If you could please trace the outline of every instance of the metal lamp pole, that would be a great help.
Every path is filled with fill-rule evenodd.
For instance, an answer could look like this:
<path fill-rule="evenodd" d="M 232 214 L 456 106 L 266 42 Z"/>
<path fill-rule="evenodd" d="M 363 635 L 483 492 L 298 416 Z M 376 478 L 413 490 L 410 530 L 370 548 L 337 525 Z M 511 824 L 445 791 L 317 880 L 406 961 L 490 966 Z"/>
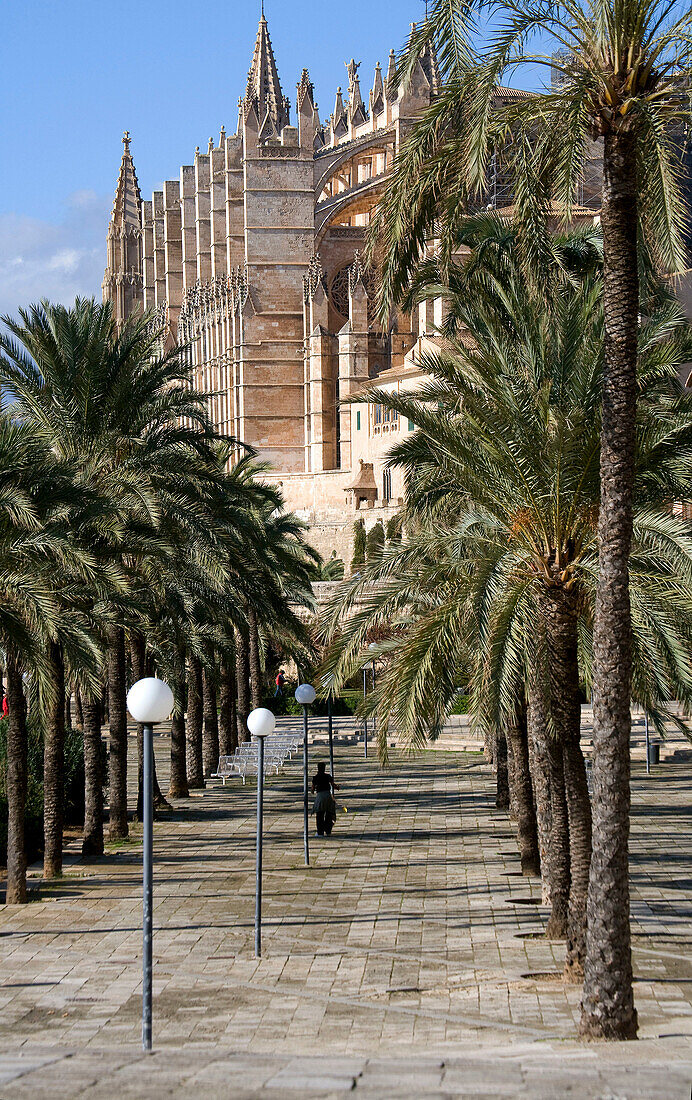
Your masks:
<path fill-rule="evenodd" d="M 367 717 L 364 716 L 363 726 L 364 732 L 364 756 L 367 760 L 368 752 L 368 728 Z M 367 666 L 363 666 L 363 685 L 364 705 L 366 701 L 367 689 Z"/>
<path fill-rule="evenodd" d="M 174 701 L 171 689 L 162 681 L 152 677 L 148 677 L 136 682 L 129 691 L 127 698 L 127 708 L 133 719 L 143 726 L 143 908 L 142 1019 L 142 1045 L 144 1052 L 152 1052 L 152 976 L 153 954 L 153 726 L 167 719 L 173 709 Z"/>
<path fill-rule="evenodd" d="M 327 700 L 328 720 L 328 734 L 329 746 L 330 772 L 334 780 L 334 767 L 333 744 L 333 723 L 332 700 L 331 694 L 329 695 Z"/>
<path fill-rule="evenodd" d="M 304 823 L 303 827 L 304 835 L 304 849 L 305 865 L 309 867 L 309 837 L 308 833 L 309 823 L 308 795 L 308 707 L 316 698 L 315 689 L 309 684 L 300 684 L 297 689 L 295 695 L 296 700 L 303 708 L 304 743 L 303 748 L 303 783 Z"/>
<path fill-rule="evenodd" d="M 256 828 L 256 887 L 255 910 L 255 957 L 261 958 L 262 881 L 263 833 L 263 796 L 264 774 L 264 739 L 273 733 L 275 726 L 275 715 L 266 708 L 256 708 L 248 715 L 247 722 L 248 729 L 258 745 L 257 815 Z"/>
<path fill-rule="evenodd" d="M 143 723 L 143 975 L 142 998 L 142 1045 L 145 1053 L 152 1050 L 152 965 L 153 943 L 153 724 Z"/>
<path fill-rule="evenodd" d="M 372 671 L 372 687 L 373 693 L 376 689 L 376 665 L 375 652 L 378 648 L 377 642 L 371 642 L 368 647 L 372 655 L 371 665 Z M 376 715 L 373 713 L 373 734 L 377 737 L 377 722 Z"/>
<path fill-rule="evenodd" d="M 257 803 L 256 856 L 256 895 L 255 918 L 255 954 L 257 958 L 261 957 L 261 921 L 262 867 L 262 837 L 263 815 L 263 789 L 264 767 L 264 736 L 258 736 L 258 770 Z"/>

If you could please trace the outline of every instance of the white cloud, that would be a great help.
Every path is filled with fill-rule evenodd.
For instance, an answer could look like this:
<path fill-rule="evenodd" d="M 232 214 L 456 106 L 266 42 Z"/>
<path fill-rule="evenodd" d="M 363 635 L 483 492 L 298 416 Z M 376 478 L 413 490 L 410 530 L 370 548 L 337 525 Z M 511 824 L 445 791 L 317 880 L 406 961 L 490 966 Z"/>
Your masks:
<path fill-rule="evenodd" d="M 99 297 L 105 262 L 106 233 L 112 199 L 81 189 L 69 196 L 65 203 L 65 215 L 59 223 L 52 223 L 14 213 L 0 214 L 0 314 L 15 314 L 19 306 L 26 306 L 43 298 L 68 304 L 78 295 Z"/>

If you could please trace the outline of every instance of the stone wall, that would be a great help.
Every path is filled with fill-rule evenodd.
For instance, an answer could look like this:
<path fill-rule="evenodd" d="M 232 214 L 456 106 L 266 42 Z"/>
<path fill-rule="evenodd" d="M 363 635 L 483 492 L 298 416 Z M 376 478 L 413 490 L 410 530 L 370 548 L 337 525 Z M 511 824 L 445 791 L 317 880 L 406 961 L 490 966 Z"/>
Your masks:
<path fill-rule="evenodd" d="M 333 550 L 345 562 L 348 572 L 353 552 L 354 523 L 362 518 L 367 532 L 380 518 L 386 527 L 387 521 L 399 511 L 398 503 L 385 505 L 378 500 L 372 507 L 357 509 L 346 507 L 346 489 L 353 481 L 353 474 L 351 470 L 323 471 L 317 474 L 289 474 L 283 473 L 267 476 L 268 481 L 279 486 L 283 492 L 287 508 L 295 513 L 309 525 L 309 541 L 325 559 L 330 558 Z"/>

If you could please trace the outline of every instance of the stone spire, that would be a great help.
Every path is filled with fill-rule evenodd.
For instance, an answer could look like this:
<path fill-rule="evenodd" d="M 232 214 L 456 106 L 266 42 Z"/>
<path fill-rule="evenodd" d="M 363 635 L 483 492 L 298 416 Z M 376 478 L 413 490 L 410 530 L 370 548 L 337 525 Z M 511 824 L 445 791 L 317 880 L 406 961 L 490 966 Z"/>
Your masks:
<path fill-rule="evenodd" d="M 371 115 L 376 116 L 380 114 L 384 109 L 384 87 L 381 67 L 378 60 L 375 69 L 374 82 L 370 94 L 370 107 Z"/>
<path fill-rule="evenodd" d="M 111 219 L 111 225 L 122 226 L 133 226 L 139 229 L 141 222 L 141 196 L 133 160 L 130 151 L 130 131 L 125 131 L 122 139 L 123 151 Z"/>
<path fill-rule="evenodd" d="M 441 84 L 440 74 L 436 50 L 432 41 L 429 37 L 422 51 L 420 57 L 420 63 L 430 86 L 432 94 L 438 94 L 440 90 Z"/>
<path fill-rule="evenodd" d="M 247 106 L 254 105 L 260 124 L 268 114 L 277 133 L 286 125 L 289 125 L 289 104 L 282 91 L 263 7 L 259 24 L 252 63 L 248 76 L 245 100 Z"/>
<path fill-rule="evenodd" d="M 353 57 L 350 62 L 346 64 L 349 80 L 349 119 L 353 127 L 360 125 L 365 122 L 367 117 L 360 89 L 358 70 L 360 63 L 356 63 Z"/>
<path fill-rule="evenodd" d="M 122 140 L 124 146 L 107 240 L 107 264 L 102 285 L 103 299 L 113 301 L 115 316 L 119 326 L 137 306 L 141 307 L 142 301 L 141 214 L 142 202 L 133 160 L 130 151 L 130 133 L 125 131 Z"/>
<path fill-rule="evenodd" d="M 387 74 L 385 84 L 386 94 L 387 100 L 391 102 L 397 98 L 396 79 L 396 71 L 397 67 L 394 49 L 390 50 Z"/>

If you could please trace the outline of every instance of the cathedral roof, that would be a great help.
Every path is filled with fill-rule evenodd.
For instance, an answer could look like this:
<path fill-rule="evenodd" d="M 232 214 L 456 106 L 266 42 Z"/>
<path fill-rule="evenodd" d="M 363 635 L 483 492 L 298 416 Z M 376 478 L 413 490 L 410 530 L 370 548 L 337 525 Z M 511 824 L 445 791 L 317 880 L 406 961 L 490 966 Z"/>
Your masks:
<path fill-rule="evenodd" d="M 248 76 L 245 100 L 248 105 L 254 104 L 260 124 L 268 114 L 277 132 L 289 123 L 288 103 L 282 91 L 266 18 L 262 9 L 251 67 Z"/>

